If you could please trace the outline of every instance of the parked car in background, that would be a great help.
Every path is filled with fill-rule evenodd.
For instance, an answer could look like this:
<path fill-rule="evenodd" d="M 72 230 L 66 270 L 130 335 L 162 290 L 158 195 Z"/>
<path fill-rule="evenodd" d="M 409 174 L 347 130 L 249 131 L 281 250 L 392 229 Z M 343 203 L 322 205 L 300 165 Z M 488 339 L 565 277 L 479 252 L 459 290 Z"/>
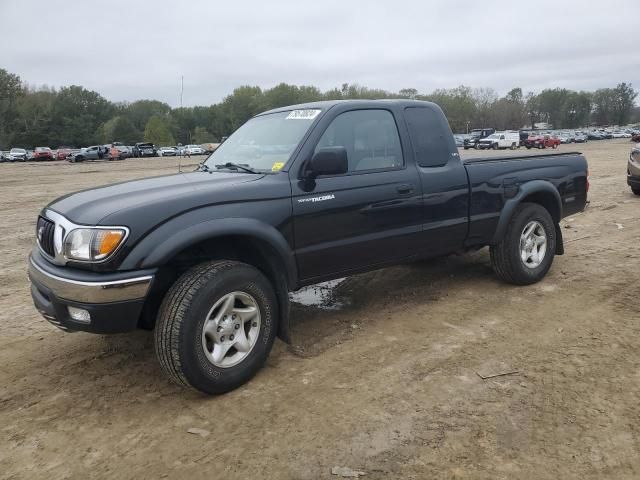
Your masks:
<path fill-rule="evenodd" d="M 9 161 L 12 162 L 19 161 L 23 162 L 27 160 L 28 155 L 27 150 L 26 150 L 22 148 L 12 148 L 9 153 L 8 158 Z"/>
<path fill-rule="evenodd" d="M 58 160 L 64 160 L 71 155 L 72 151 L 72 147 L 64 146 L 59 146 L 57 150 L 55 155 L 55 159 Z"/>
<path fill-rule="evenodd" d="M 218 143 L 205 143 L 200 146 L 204 150 L 204 154 L 208 155 L 212 153 L 218 148 L 220 144 Z"/>
<path fill-rule="evenodd" d="M 71 155 L 66 159 L 72 163 L 73 163 L 91 160 L 108 159 L 110 154 L 108 146 L 97 145 L 95 146 L 90 146 L 85 148 L 81 148 L 79 152 Z"/>
<path fill-rule="evenodd" d="M 6 152 L 0 151 L 0 163 L 9 161 L 8 160 L 8 152 Z"/>
<path fill-rule="evenodd" d="M 203 155 L 205 152 L 200 145 L 187 145 L 185 148 L 184 154 L 187 155 Z"/>
<path fill-rule="evenodd" d="M 588 135 L 583 132 L 577 131 L 579 132 L 575 132 L 574 137 L 575 144 L 576 143 L 586 143 L 588 140 Z"/>
<path fill-rule="evenodd" d="M 569 144 L 574 142 L 576 137 L 568 132 L 560 132 L 555 135 L 555 137 L 559 139 L 561 144 Z"/>
<path fill-rule="evenodd" d="M 157 152 L 155 147 L 152 143 L 146 142 L 139 142 L 134 145 L 133 150 L 133 157 L 138 158 L 148 157 L 152 157 L 156 156 Z"/>
<path fill-rule="evenodd" d="M 640 142 L 640 133 L 636 134 L 633 134 L 631 138 L 632 141 L 636 143 Z"/>
<path fill-rule="evenodd" d="M 477 148 L 477 142 L 482 139 L 494 133 L 496 129 L 492 128 L 485 128 L 481 129 L 474 129 L 470 131 L 469 138 L 464 140 L 463 147 L 466 150 L 470 148 Z"/>
<path fill-rule="evenodd" d="M 527 149 L 536 148 L 543 149 L 549 147 L 556 149 L 560 144 L 560 139 L 556 138 L 549 134 L 531 134 L 525 142 L 525 146 Z"/>
<path fill-rule="evenodd" d="M 176 156 L 177 154 L 176 149 L 173 147 L 162 147 L 157 150 L 157 152 L 158 156 L 162 157 L 167 156 Z"/>
<path fill-rule="evenodd" d="M 588 140 L 602 140 L 606 137 L 599 132 L 595 131 L 589 131 L 587 134 L 587 135 Z"/>
<path fill-rule="evenodd" d="M 612 132 L 612 138 L 631 138 L 632 136 L 631 134 L 623 131 L 617 130 L 619 131 L 616 131 Z"/>
<path fill-rule="evenodd" d="M 39 161 L 50 161 L 54 160 L 54 156 L 52 150 L 48 147 L 36 147 L 33 154 L 32 159 Z"/>
<path fill-rule="evenodd" d="M 464 145 L 464 139 L 465 137 L 461 134 L 454 134 L 453 137 L 454 137 L 454 141 L 456 145 L 456 147 L 463 147 Z"/>
<path fill-rule="evenodd" d="M 640 195 L 640 144 L 636 144 L 631 150 L 628 162 L 627 173 L 627 184 L 631 187 L 632 191 L 635 195 Z"/>
<path fill-rule="evenodd" d="M 123 145 L 123 144 L 116 145 L 114 144 L 120 153 L 120 159 L 123 159 L 132 157 L 132 151 L 131 147 Z"/>
<path fill-rule="evenodd" d="M 520 147 L 520 139 L 519 132 L 515 131 L 504 131 L 502 132 L 496 132 L 485 138 L 479 140 L 476 145 L 480 149 L 505 149 L 509 148 L 513 150 Z"/>

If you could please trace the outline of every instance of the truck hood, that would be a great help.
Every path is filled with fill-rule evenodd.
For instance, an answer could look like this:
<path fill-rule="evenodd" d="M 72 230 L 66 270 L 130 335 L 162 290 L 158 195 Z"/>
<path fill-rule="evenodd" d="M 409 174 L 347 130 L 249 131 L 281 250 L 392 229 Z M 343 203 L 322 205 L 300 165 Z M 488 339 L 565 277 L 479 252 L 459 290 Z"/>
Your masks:
<path fill-rule="evenodd" d="M 230 172 L 190 172 L 124 182 L 82 191 L 56 199 L 46 207 L 59 213 L 76 224 L 92 225 L 129 226 L 130 222 L 140 226 L 157 224 L 184 211 L 221 202 L 233 201 L 241 189 L 233 189 L 240 184 L 257 180 L 265 176 Z M 229 195 L 233 192 L 233 198 Z"/>

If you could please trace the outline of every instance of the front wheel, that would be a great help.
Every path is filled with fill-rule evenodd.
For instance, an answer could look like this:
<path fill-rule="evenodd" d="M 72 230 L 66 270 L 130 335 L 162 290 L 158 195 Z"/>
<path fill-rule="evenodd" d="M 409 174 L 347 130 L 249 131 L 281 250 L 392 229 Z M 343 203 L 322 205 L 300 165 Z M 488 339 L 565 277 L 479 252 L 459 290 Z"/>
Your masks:
<path fill-rule="evenodd" d="M 278 319 L 278 306 L 272 286 L 263 274 L 254 267 L 240 262 L 223 260 L 204 263 L 193 268 L 181 276 L 171 288 L 162 302 L 155 329 L 155 349 L 162 369 L 174 382 L 210 394 L 224 393 L 240 386 L 253 377 L 266 361 L 276 336 Z"/>
<path fill-rule="evenodd" d="M 494 270 L 498 277 L 509 283 L 517 285 L 526 285 L 536 283 L 544 277 L 550 268 L 555 255 L 556 245 L 556 236 L 555 225 L 551 216 L 547 210 L 539 204 L 529 203 L 524 203 L 518 206 L 509 223 L 504 236 L 501 242 L 490 247 L 491 262 Z"/>

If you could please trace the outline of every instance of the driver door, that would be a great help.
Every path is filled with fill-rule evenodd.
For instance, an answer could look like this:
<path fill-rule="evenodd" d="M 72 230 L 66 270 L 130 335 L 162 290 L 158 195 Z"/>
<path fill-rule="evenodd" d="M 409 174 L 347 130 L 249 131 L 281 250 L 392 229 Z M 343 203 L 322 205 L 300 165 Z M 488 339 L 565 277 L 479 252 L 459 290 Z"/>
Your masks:
<path fill-rule="evenodd" d="M 421 185 L 414 165 L 406 166 L 395 119 L 391 111 L 383 109 L 346 110 L 331 121 L 314 149 L 337 146 L 344 147 L 347 152 L 349 167 L 347 174 L 317 177 L 311 190 L 302 189 L 300 182 L 292 181 L 295 249 L 301 279 L 318 281 L 355 271 L 369 269 L 417 251 L 422 225 Z"/>

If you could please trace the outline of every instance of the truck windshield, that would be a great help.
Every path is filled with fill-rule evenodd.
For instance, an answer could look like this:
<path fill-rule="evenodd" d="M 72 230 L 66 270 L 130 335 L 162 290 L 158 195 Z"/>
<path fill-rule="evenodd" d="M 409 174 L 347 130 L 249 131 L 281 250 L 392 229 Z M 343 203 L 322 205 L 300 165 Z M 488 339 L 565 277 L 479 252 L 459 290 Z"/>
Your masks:
<path fill-rule="evenodd" d="M 243 165 L 257 171 L 266 172 L 275 172 L 282 168 L 313 122 L 322 110 L 318 109 L 304 109 L 287 111 L 264 115 L 252 118 L 235 132 L 206 160 L 205 165 L 213 170 L 218 166 L 233 164 Z"/>

